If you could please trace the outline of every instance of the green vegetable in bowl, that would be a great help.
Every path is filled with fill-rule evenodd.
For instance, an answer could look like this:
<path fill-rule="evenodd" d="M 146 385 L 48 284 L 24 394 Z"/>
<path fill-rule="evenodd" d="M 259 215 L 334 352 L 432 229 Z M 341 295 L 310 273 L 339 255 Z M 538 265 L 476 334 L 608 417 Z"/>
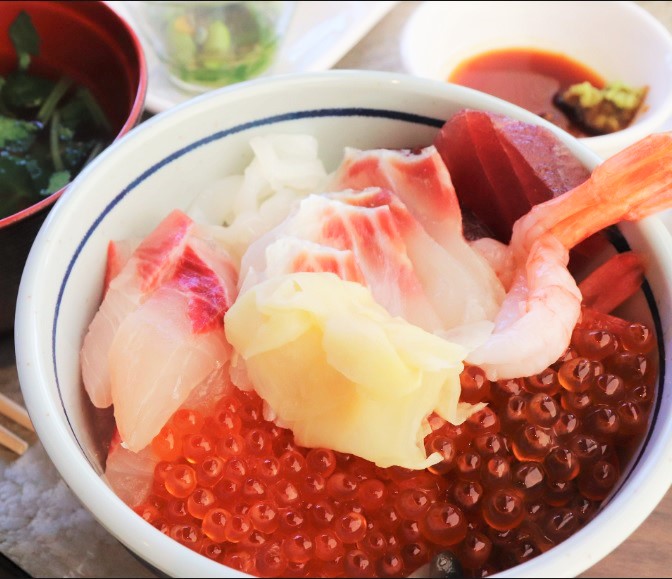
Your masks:
<path fill-rule="evenodd" d="M 275 13 L 281 3 L 266 2 L 256 3 L 226 3 L 219 5 L 195 2 L 170 7 L 167 13 L 163 13 L 166 43 L 163 56 L 174 79 L 189 87 L 211 88 L 245 80 L 257 75 L 270 66 L 278 47 L 277 20 L 280 16 Z"/>
<path fill-rule="evenodd" d="M 56 80 L 29 72 L 32 57 L 40 54 L 40 38 L 28 14 L 22 11 L 10 25 L 9 35 L 17 55 L 17 68 L 0 78 L 0 220 L 32 205 L 62 188 L 96 155 L 113 140 L 113 130 L 106 116 L 89 90 L 65 77 Z"/>

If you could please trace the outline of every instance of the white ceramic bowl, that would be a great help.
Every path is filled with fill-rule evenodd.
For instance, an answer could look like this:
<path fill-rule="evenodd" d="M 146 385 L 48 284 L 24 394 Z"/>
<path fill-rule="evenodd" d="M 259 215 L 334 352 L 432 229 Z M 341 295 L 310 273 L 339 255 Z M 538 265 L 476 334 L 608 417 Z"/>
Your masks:
<path fill-rule="evenodd" d="M 672 35 L 654 16 L 633 2 L 617 1 L 564 2 L 560 1 L 468 2 L 443 2 L 427 1 L 412 14 L 402 33 L 401 54 L 405 68 L 409 73 L 427 78 L 445 81 L 456 67 L 467 58 L 498 48 L 531 47 L 564 54 L 594 70 L 606 80 L 619 80 L 632 86 L 648 86 L 647 109 L 627 128 L 614 134 L 579 139 L 603 159 L 647 135 L 661 129 L 672 114 Z"/>
<path fill-rule="evenodd" d="M 79 176 L 50 214 L 33 247 L 21 285 L 15 332 L 18 371 L 26 402 L 41 441 L 68 485 L 105 527 L 139 557 L 169 576 L 211 577 L 239 575 L 179 545 L 140 518 L 118 498 L 101 479 L 101 459 L 84 408 L 79 366 L 79 351 L 86 328 L 100 303 L 107 240 L 147 234 L 172 208 L 186 208 L 193 197 L 209 183 L 233 171 L 240 171 L 249 160 L 248 141 L 252 135 L 282 132 L 311 133 L 318 137 L 328 169 L 334 169 L 346 144 L 358 147 L 413 147 L 429 144 L 444 120 L 463 107 L 492 110 L 529 122 L 543 122 L 532 114 L 470 89 L 402 75 L 383 73 L 334 71 L 320 74 L 280 77 L 247 83 L 205 95 L 147 121 L 101 155 Z M 656 419 L 636 467 L 600 515 L 562 545 L 501 576 L 534 577 L 579 574 L 612 550 L 642 522 L 666 492 L 672 479 L 672 388 L 661 383 Z M 631 246 L 647 255 L 652 316 L 663 330 L 662 353 L 669 369 L 669 335 L 672 319 L 672 241 L 656 217 L 622 229 Z M 587 167 L 593 167 L 599 159 L 567 134 L 557 131 L 558 135 Z"/>

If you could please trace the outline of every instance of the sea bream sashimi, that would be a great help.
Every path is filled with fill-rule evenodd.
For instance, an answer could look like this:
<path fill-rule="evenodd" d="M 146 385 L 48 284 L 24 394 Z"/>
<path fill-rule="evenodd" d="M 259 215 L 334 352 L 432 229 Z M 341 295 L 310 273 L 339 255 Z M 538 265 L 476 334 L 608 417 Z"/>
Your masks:
<path fill-rule="evenodd" d="M 144 448 L 195 388 L 207 381 L 226 364 L 230 356 L 230 348 L 223 333 L 223 316 L 237 294 L 237 269 L 226 250 L 210 238 L 210 227 L 196 224 L 183 213 L 176 211 L 168 216 L 138 247 L 110 283 L 101 306 L 88 331 L 82 354 L 82 369 L 86 388 L 95 404 L 104 408 L 113 403 L 115 417 L 122 439 L 127 448 L 137 450 Z M 123 250 L 111 252 L 115 259 L 108 265 L 108 274 L 113 275 L 115 269 L 123 260 Z M 90 376 L 97 369 L 101 375 Z"/>
<path fill-rule="evenodd" d="M 135 507 L 145 500 L 151 489 L 154 478 L 155 467 L 161 460 L 155 449 L 154 443 L 137 452 L 128 449 L 122 440 L 119 430 L 115 429 L 113 434 L 105 464 L 105 479 L 119 497 L 131 507 Z M 180 408 L 186 412 L 199 412 L 206 413 L 212 408 L 216 401 L 222 398 L 231 387 L 230 383 L 226 378 L 225 367 L 211 374 L 195 388 L 191 392 Z M 163 427 L 160 434 L 164 445 L 169 445 L 173 448 L 179 448 L 180 443 L 174 429 L 168 424 Z"/>
<path fill-rule="evenodd" d="M 393 316 L 400 316 L 427 331 L 440 333 L 469 324 L 486 322 L 494 317 L 504 296 L 504 290 L 493 271 L 484 262 L 479 275 L 474 275 L 475 268 L 469 266 L 439 245 L 422 227 L 396 195 L 389 190 L 373 187 L 360 191 L 348 190 L 336 193 L 313 195 L 301 201 L 292 214 L 281 224 L 249 247 L 241 262 L 241 293 L 265 279 L 288 273 L 306 271 L 325 271 L 339 274 L 334 268 L 335 259 L 340 260 L 340 276 L 347 281 L 356 281 L 367 286 L 376 300 Z M 465 245 L 471 256 L 471 261 L 483 259 Z M 320 249 L 319 260 L 315 254 L 316 248 L 331 248 L 331 253 Z M 489 332 L 492 326 L 488 323 L 484 331 Z"/>
<path fill-rule="evenodd" d="M 112 403 L 108 353 L 119 326 L 128 314 L 138 308 L 141 304 L 162 282 L 166 277 L 171 275 L 178 258 L 183 251 L 194 222 L 182 212 L 174 211 L 163 220 L 138 246 L 115 277 L 109 281 L 104 298 L 89 327 L 83 342 L 81 353 L 81 367 L 84 386 L 93 404 L 99 408 L 109 407 Z M 116 269 L 113 263 L 112 270 Z"/>
<path fill-rule="evenodd" d="M 224 335 L 223 317 L 236 296 L 237 270 L 226 252 L 216 244 L 192 234 L 174 268 L 173 275 L 165 280 L 141 306 L 127 316 L 120 325 L 109 350 L 111 390 L 116 422 L 125 446 L 131 450 L 138 451 L 145 447 L 197 386 L 207 380 L 229 361 L 231 349 Z"/>

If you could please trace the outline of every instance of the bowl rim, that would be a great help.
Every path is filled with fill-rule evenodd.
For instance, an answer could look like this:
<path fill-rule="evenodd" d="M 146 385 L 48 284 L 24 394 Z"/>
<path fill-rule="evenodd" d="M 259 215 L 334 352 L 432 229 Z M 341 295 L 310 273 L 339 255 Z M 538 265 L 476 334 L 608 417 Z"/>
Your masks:
<path fill-rule="evenodd" d="M 596 151 L 610 150 L 615 146 L 610 143 L 616 141 L 631 142 L 654 131 L 672 118 L 672 90 L 670 90 L 655 111 L 651 112 L 649 117 L 638 122 L 632 123 L 626 128 L 611 134 L 582 137 L 578 140 Z M 404 26 L 400 39 L 400 53 L 403 66 L 407 73 L 427 78 L 440 79 L 419 73 L 417 69 L 417 58 L 410 55 L 415 54 L 412 39 L 417 27 L 437 9 L 449 11 L 459 4 L 472 4 L 467 1 L 445 3 L 433 0 L 422 3 L 412 14 Z M 647 10 L 632 0 L 607 0 L 598 3 L 609 9 L 619 8 L 626 12 L 633 21 L 638 20 L 666 43 L 672 53 L 672 32 Z M 547 0 L 536 4 L 548 4 L 567 5 L 562 0 Z M 572 3 L 582 8 L 592 2 Z M 521 0 L 509 4 L 525 5 L 530 3 Z"/>
<path fill-rule="evenodd" d="M 439 99 L 456 100 L 468 99 L 473 107 L 486 108 L 550 128 L 591 170 L 601 159 L 575 139 L 537 116 L 494 97 L 463 87 L 397 73 L 340 70 L 315 73 L 299 73 L 250 81 L 208 93 L 160 114 L 132 130 L 102 153 L 81 173 L 50 214 L 33 245 L 21 283 L 15 329 L 16 358 L 20 381 L 29 412 L 38 418 L 35 427 L 52 462 L 78 497 L 109 532 L 144 560 L 158 569 L 168 569 L 180 576 L 192 576 L 196 567 L 202 576 L 246 576 L 200 556 L 195 566 L 197 554 L 167 537 L 146 523 L 124 504 L 94 471 L 80 450 L 66 422 L 57 418 L 61 409 L 51 395 L 42 392 L 52 370 L 47 361 L 33 355 L 43 350 L 38 337 L 44 330 L 44 319 L 36 315 L 31 289 L 39 286 L 39 276 L 44 275 L 43 262 L 53 250 L 50 237 L 58 235 L 59 215 L 65 214 L 85 189 L 87 180 L 94 171 L 103 171 L 132 150 L 131 143 L 142 143 L 145 136 L 156 137 L 173 121 L 188 118 L 193 110 L 203 113 L 217 108 L 223 103 L 249 94 L 321 83 L 351 83 L 369 87 L 375 84 L 379 91 L 384 85 L 393 90 L 410 91 Z M 524 564 L 502 572 L 498 576 L 535 576 L 548 571 L 546 560 L 562 560 L 561 574 L 579 573 L 616 548 L 627 536 L 601 537 L 597 544 L 591 544 L 585 559 L 555 549 Z M 630 484 L 628 497 L 637 491 L 639 503 L 635 511 L 627 502 L 626 492 L 613 503 L 626 505 L 629 518 L 628 527 L 631 531 L 649 515 L 672 482 L 672 473 L 667 472 L 661 459 L 657 464 L 646 463 L 646 469 L 637 472 L 633 482 L 646 483 L 651 489 L 641 494 L 642 485 Z M 599 527 L 613 527 L 613 521 L 622 522 L 624 516 L 611 508 L 565 542 L 567 546 L 578 546 L 597 520 Z M 661 222 L 654 216 L 639 224 L 638 228 L 663 243 L 672 256 L 672 240 Z M 672 423 L 660 427 L 665 434 L 655 447 L 658 455 L 664 454 L 672 459 Z M 661 264 L 668 279 L 672 280 L 672 260 Z M 124 533 L 129 527 L 140 540 L 132 544 Z M 34 384 L 42 384 L 41 390 L 34 388 Z M 62 453 L 64 444 L 67 454 Z"/>
<path fill-rule="evenodd" d="M 140 39 L 129 23 L 114 10 L 103 0 L 99 0 L 94 3 L 111 18 L 115 19 L 122 27 L 131 42 L 134 54 L 138 60 L 138 69 L 139 75 L 137 88 L 134 97 L 133 104 L 125 122 L 114 138 L 114 142 L 124 135 L 138 123 L 144 110 L 148 84 L 148 74 L 146 58 Z M 72 182 L 36 203 L 17 212 L 0 219 L 0 229 L 8 227 L 29 217 L 54 204 L 71 184 Z M 69 3 L 76 6 L 76 2 Z"/>

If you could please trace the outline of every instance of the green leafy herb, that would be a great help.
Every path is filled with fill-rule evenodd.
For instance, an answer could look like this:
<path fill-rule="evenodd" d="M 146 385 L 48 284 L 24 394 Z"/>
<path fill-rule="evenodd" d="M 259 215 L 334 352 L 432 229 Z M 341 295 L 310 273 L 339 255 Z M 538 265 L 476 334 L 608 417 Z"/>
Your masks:
<path fill-rule="evenodd" d="M 33 142 L 35 134 L 40 127 L 34 123 L 29 122 L 4 116 L 0 116 L 0 147 L 5 148 L 12 146 L 19 149 L 24 150 Z"/>
<path fill-rule="evenodd" d="M 10 38 L 17 54 L 19 70 L 24 71 L 28 69 L 31 60 L 31 56 L 38 56 L 40 49 L 40 39 L 30 17 L 25 11 L 21 11 L 10 26 L 9 31 Z"/>
<path fill-rule="evenodd" d="M 54 82 L 48 79 L 36 76 L 20 71 L 15 71 L 7 76 L 6 83 L 3 90 L 3 99 L 8 108 L 18 113 L 22 113 L 27 110 L 39 108 L 46 100 L 51 93 L 54 87 Z"/>
<path fill-rule="evenodd" d="M 64 77 L 56 80 L 31 73 L 28 69 L 31 57 L 39 54 L 40 40 L 28 14 L 21 12 L 10 27 L 10 36 L 17 54 L 18 67 L 0 79 L 0 219 L 31 205 L 62 188 L 96 155 L 112 140 L 113 130 L 105 114 L 89 90 Z"/>
<path fill-rule="evenodd" d="M 65 95 L 72 84 L 71 80 L 63 77 L 54 87 L 50 94 L 44 102 L 37 114 L 37 120 L 44 124 L 48 122 L 55 110 L 58 104 Z"/>
<path fill-rule="evenodd" d="M 44 196 L 54 193 L 69 183 L 71 177 L 69 171 L 64 170 L 53 173 L 50 178 L 46 189 L 42 190 L 41 193 Z"/>

